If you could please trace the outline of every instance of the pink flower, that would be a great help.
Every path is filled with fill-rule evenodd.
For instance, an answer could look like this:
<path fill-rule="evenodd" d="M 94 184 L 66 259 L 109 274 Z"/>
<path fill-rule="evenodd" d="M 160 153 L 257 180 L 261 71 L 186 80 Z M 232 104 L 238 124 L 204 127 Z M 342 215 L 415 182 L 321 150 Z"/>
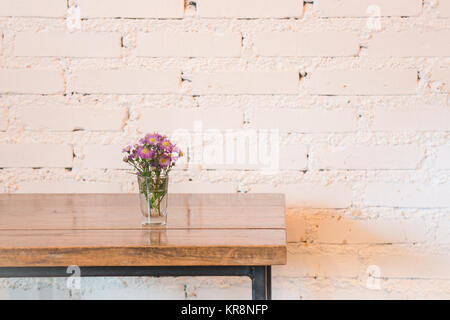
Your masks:
<path fill-rule="evenodd" d="M 140 158 L 145 159 L 151 159 L 153 156 L 153 152 L 152 150 L 145 147 L 140 147 L 137 149 L 137 153 Z"/>
<path fill-rule="evenodd" d="M 159 160 L 159 164 L 161 168 L 166 168 L 170 165 L 171 161 L 170 157 L 166 156 L 164 156 Z"/>
<path fill-rule="evenodd" d="M 151 174 L 152 171 L 169 172 L 179 157 L 183 156 L 183 154 L 179 148 L 169 140 L 167 136 L 156 133 L 149 133 L 138 141 L 141 143 L 127 146 L 122 150 L 126 155 L 122 160 L 132 165 L 136 170 L 142 174 L 147 175 Z"/>
<path fill-rule="evenodd" d="M 123 152 L 129 153 L 131 150 L 132 146 L 130 145 L 126 146 L 126 147 L 122 149 L 122 153 Z"/>

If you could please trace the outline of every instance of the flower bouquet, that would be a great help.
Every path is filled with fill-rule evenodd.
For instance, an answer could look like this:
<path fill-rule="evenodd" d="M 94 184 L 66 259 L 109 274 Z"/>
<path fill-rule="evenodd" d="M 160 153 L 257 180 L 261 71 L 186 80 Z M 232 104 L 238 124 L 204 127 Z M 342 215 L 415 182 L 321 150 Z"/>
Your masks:
<path fill-rule="evenodd" d="M 140 208 L 142 213 L 145 218 L 143 224 L 146 225 L 162 225 L 166 224 L 167 218 L 167 211 L 168 195 L 167 197 L 169 173 L 179 157 L 183 156 L 182 151 L 165 136 L 157 133 L 148 134 L 143 138 L 139 140 L 139 144 L 131 145 L 124 148 L 123 151 L 126 155 L 124 156 L 123 161 L 131 165 L 136 171 L 139 188 Z"/>

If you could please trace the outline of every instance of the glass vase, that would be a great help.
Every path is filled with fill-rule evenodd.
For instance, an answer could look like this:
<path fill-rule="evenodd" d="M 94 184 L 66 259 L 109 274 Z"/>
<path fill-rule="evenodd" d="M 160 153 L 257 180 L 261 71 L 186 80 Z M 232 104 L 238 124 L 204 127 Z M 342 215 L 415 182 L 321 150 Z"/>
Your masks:
<path fill-rule="evenodd" d="M 143 226 L 158 226 L 165 225 L 167 221 L 168 193 L 168 175 L 161 175 L 157 176 L 151 175 L 153 176 L 138 176 L 140 207 L 141 212 L 143 216 Z"/>

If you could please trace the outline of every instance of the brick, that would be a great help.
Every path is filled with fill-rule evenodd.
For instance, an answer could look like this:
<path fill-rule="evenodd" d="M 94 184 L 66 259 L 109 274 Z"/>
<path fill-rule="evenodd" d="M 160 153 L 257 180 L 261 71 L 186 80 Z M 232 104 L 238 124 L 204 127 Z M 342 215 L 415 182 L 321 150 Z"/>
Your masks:
<path fill-rule="evenodd" d="M 364 190 L 363 195 L 363 204 L 368 206 L 385 207 L 425 208 L 431 208 L 450 207 L 450 197 L 448 197 L 450 190 L 450 183 L 436 185 L 416 184 L 378 183 L 369 183 Z"/>
<path fill-rule="evenodd" d="M 229 0 L 225 1 L 219 0 L 197 0 L 197 12 L 200 17 L 213 18 L 276 18 L 301 17 L 303 13 L 303 0 L 248 0 L 244 1 L 238 0 Z"/>
<path fill-rule="evenodd" d="M 362 220 L 354 220 L 342 219 L 325 219 L 317 223 L 317 242 L 331 244 L 364 244 L 373 243 L 377 244 L 394 243 L 400 243 L 423 242 L 427 240 L 426 227 L 421 219 L 392 219 Z"/>
<path fill-rule="evenodd" d="M 289 212 L 286 214 L 287 242 L 293 242 L 291 243 L 307 241 L 306 240 L 306 228 L 307 228 L 305 219 L 300 215 L 295 213 L 289 213 Z"/>
<path fill-rule="evenodd" d="M 309 93 L 316 95 L 409 95 L 416 94 L 417 84 L 417 70 L 349 70 L 327 71 L 320 71 L 316 70 L 311 72 L 310 80 L 308 79 Z"/>
<path fill-rule="evenodd" d="M 437 156 L 435 168 L 440 169 L 449 170 L 450 168 L 450 146 L 442 146 L 444 147 L 439 147 L 437 150 Z"/>
<path fill-rule="evenodd" d="M 131 94 L 160 94 L 177 93 L 179 89 L 181 80 L 181 72 L 172 70 L 165 71 L 129 70 L 84 70 L 82 71 L 75 71 L 73 75 L 73 80 L 71 90 L 75 92 L 91 94 L 100 93 Z"/>
<path fill-rule="evenodd" d="M 36 130 L 68 131 L 77 130 L 104 131 L 114 131 L 121 130 L 128 118 L 128 111 L 124 108 L 109 108 L 109 109 L 94 107 L 62 107 L 32 107 L 20 108 L 18 111 L 18 120 L 29 129 Z"/>
<path fill-rule="evenodd" d="M 84 157 L 82 165 L 83 168 L 98 169 L 132 169 L 132 167 L 124 162 L 122 161 L 124 154 L 122 153 L 123 145 L 84 145 Z"/>
<path fill-rule="evenodd" d="M 283 72 L 229 72 L 202 74 L 192 74 L 192 92 L 194 95 L 209 94 L 297 94 L 299 91 L 299 76 L 297 72 L 289 71 Z"/>
<path fill-rule="evenodd" d="M 59 168 L 72 167 L 73 155 L 72 146 L 67 145 L 43 144 L 0 144 L 0 167 L 5 168 L 34 167 Z"/>
<path fill-rule="evenodd" d="M 178 182 L 176 183 L 171 183 L 169 186 L 169 192 L 174 193 L 236 193 L 236 185 L 232 183 L 226 182 L 219 182 L 215 183 L 211 182 Z"/>
<path fill-rule="evenodd" d="M 446 93 L 450 93 L 450 68 L 434 68 L 432 71 L 430 80 L 434 82 L 438 82 L 438 88 L 439 92 Z"/>
<path fill-rule="evenodd" d="M 248 131 L 243 130 L 229 136 L 225 133 L 219 138 L 219 144 L 207 143 L 203 147 L 202 169 L 209 169 L 248 170 L 270 171 L 285 170 L 307 170 L 307 149 L 305 146 L 289 145 L 290 146 L 283 145 L 279 146 L 279 140 L 271 141 L 270 133 L 260 133 L 256 131 Z M 265 139 L 262 144 L 260 138 Z M 217 150 L 223 151 L 219 155 Z M 276 149 L 272 146 L 276 144 Z"/>
<path fill-rule="evenodd" d="M 186 289 L 181 291 L 187 292 L 187 296 L 195 296 L 195 299 L 204 300 L 250 300 L 252 297 L 252 293 L 249 284 L 245 282 L 241 282 L 238 280 L 233 281 L 230 277 L 226 285 L 216 285 L 212 283 L 201 283 L 201 285 L 191 280 L 194 283 L 190 284 L 187 281 Z M 169 299 L 173 299 L 171 296 Z M 184 299 L 184 297 L 180 299 Z"/>
<path fill-rule="evenodd" d="M 153 32 L 149 33 L 139 33 L 137 39 L 137 56 L 164 57 L 236 57 L 241 55 L 241 45 L 242 39 L 240 34 L 236 33 L 230 33 L 216 34 L 193 32 Z"/>
<path fill-rule="evenodd" d="M 13 69 L 0 69 L 0 93 L 9 93 L 16 94 L 14 93 L 25 94 L 56 94 L 64 92 L 64 80 L 61 72 L 46 70 Z"/>
<path fill-rule="evenodd" d="M 447 18 L 450 17 L 450 0 L 439 0 L 438 12 L 438 16 L 443 18 Z"/>
<path fill-rule="evenodd" d="M 368 44 L 368 48 L 367 55 L 373 57 L 384 57 L 389 56 L 400 57 L 439 56 L 441 57 L 450 56 L 450 43 L 446 40 L 450 38 L 450 30 L 446 30 L 442 31 L 437 31 L 420 33 L 416 32 L 384 32 L 375 34 Z"/>
<path fill-rule="evenodd" d="M 275 186 L 266 184 L 262 184 L 251 186 L 251 193 L 284 193 L 286 196 L 286 204 L 288 208 L 295 208 L 299 207 L 310 208 L 346 208 L 350 206 L 352 202 L 352 191 L 349 185 L 343 184 L 335 184 L 326 186 L 322 186 L 317 184 L 304 183 L 302 184 L 291 184 Z"/>
<path fill-rule="evenodd" d="M 289 262 L 287 265 L 273 267 L 273 276 L 276 277 L 338 277 L 356 277 L 365 271 L 363 266 L 356 255 L 322 254 L 312 254 L 300 252 L 301 253 L 291 252 L 288 248 L 288 256 L 287 258 Z"/>
<path fill-rule="evenodd" d="M 447 215 L 439 219 L 437 225 L 436 238 L 436 242 L 440 244 L 450 244 L 450 218 L 447 212 Z"/>
<path fill-rule="evenodd" d="M 6 131 L 8 127 L 8 119 L 9 115 L 8 108 L 4 107 L 0 107 L 0 131 Z"/>
<path fill-rule="evenodd" d="M 255 128 L 268 129 L 278 129 L 281 131 L 286 131 L 310 133 L 337 132 L 351 132 L 357 130 L 357 118 L 356 114 L 353 110 L 347 109 L 335 110 L 331 111 L 325 110 L 308 110 L 280 109 L 275 110 L 262 108 L 256 110 L 250 120 L 251 126 Z"/>
<path fill-rule="evenodd" d="M 450 110 L 441 107 L 423 106 L 415 106 L 410 108 L 403 108 L 389 109 L 382 107 L 374 107 L 374 117 L 372 127 L 373 131 L 395 131 L 399 132 L 404 131 L 450 131 Z"/>
<path fill-rule="evenodd" d="M 57 56 L 66 57 L 120 57 L 121 45 L 121 35 L 117 33 L 85 32 L 67 33 L 69 32 L 21 32 L 16 35 L 14 53 L 17 56 L 42 56 L 53 57 Z"/>
<path fill-rule="evenodd" d="M 285 170 L 306 170 L 308 166 L 308 150 L 306 146 L 302 145 L 280 145 L 279 148 L 279 161 L 280 169 Z"/>
<path fill-rule="evenodd" d="M 67 12 L 67 0 L 2 0 L 0 3 L 0 16 L 12 16 L 35 17 L 64 17 Z"/>
<path fill-rule="evenodd" d="M 305 33 L 291 32 L 276 32 L 256 33 L 254 40 L 254 49 L 256 54 L 262 56 L 350 56 L 354 56 L 358 54 L 360 49 L 357 35 L 353 33 L 328 31 L 328 32 Z"/>
<path fill-rule="evenodd" d="M 139 125 L 141 129 L 147 132 L 160 130 L 171 131 L 182 129 L 191 131 L 194 130 L 196 124 L 201 126 L 196 128 L 196 130 L 211 129 L 237 129 L 242 127 L 243 121 L 243 114 L 240 110 L 229 108 L 218 107 L 216 108 L 179 109 L 166 109 L 146 108 L 140 109 L 140 118 Z M 182 117 L 178 116 L 182 113 Z"/>
<path fill-rule="evenodd" d="M 360 17 L 383 16 L 418 16 L 422 11 L 422 0 L 343 0 L 339 1 L 333 0 L 316 0 L 314 3 L 321 17 Z"/>
<path fill-rule="evenodd" d="M 381 272 L 381 277 L 394 278 L 409 278 L 446 279 L 450 278 L 450 255 L 424 254 L 418 253 L 416 254 L 397 254 L 375 255 L 366 259 L 368 265 L 375 265 L 379 267 Z"/>
<path fill-rule="evenodd" d="M 17 188 L 17 193 L 120 193 L 122 192 L 120 183 L 87 182 L 71 181 L 58 181 L 46 182 L 48 181 L 28 182 L 19 182 Z"/>
<path fill-rule="evenodd" d="M 421 147 L 406 145 L 408 146 L 353 146 L 345 148 L 335 148 L 325 147 L 320 149 L 312 155 L 318 168 L 323 169 L 338 169 L 361 170 L 388 169 L 416 169 L 425 156 L 425 149 Z"/>
<path fill-rule="evenodd" d="M 78 0 L 82 18 L 95 18 L 99 17 L 112 18 L 182 18 L 184 15 L 184 0 L 128 0 L 125 2 L 121 0 Z"/>

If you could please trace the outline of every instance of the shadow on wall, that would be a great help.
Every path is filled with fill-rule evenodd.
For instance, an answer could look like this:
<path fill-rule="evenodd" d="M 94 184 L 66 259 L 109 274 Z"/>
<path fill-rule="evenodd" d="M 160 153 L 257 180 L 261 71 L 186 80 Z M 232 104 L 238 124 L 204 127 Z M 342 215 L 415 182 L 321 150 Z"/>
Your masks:
<path fill-rule="evenodd" d="M 288 255 L 288 265 L 274 267 L 274 277 L 289 279 L 300 284 L 304 281 L 314 282 L 309 289 L 319 286 L 327 287 L 326 282 L 334 281 L 333 290 L 346 290 L 345 287 L 361 292 L 362 296 L 375 298 L 389 294 L 389 289 L 384 287 L 383 283 L 390 279 L 448 279 L 449 273 L 450 257 L 427 252 L 420 244 L 430 240 L 430 232 L 421 217 L 407 218 L 365 218 L 357 219 L 358 213 L 352 212 L 352 217 L 343 216 L 342 210 L 325 209 L 321 210 L 292 209 L 287 211 L 286 219 L 287 225 Z M 321 292 L 319 298 L 325 298 L 326 293 Z M 329 292 L 330 298 L 335 298 L 334 292 Z M 345 288 L 338 288 L 341 284 Z"/>

